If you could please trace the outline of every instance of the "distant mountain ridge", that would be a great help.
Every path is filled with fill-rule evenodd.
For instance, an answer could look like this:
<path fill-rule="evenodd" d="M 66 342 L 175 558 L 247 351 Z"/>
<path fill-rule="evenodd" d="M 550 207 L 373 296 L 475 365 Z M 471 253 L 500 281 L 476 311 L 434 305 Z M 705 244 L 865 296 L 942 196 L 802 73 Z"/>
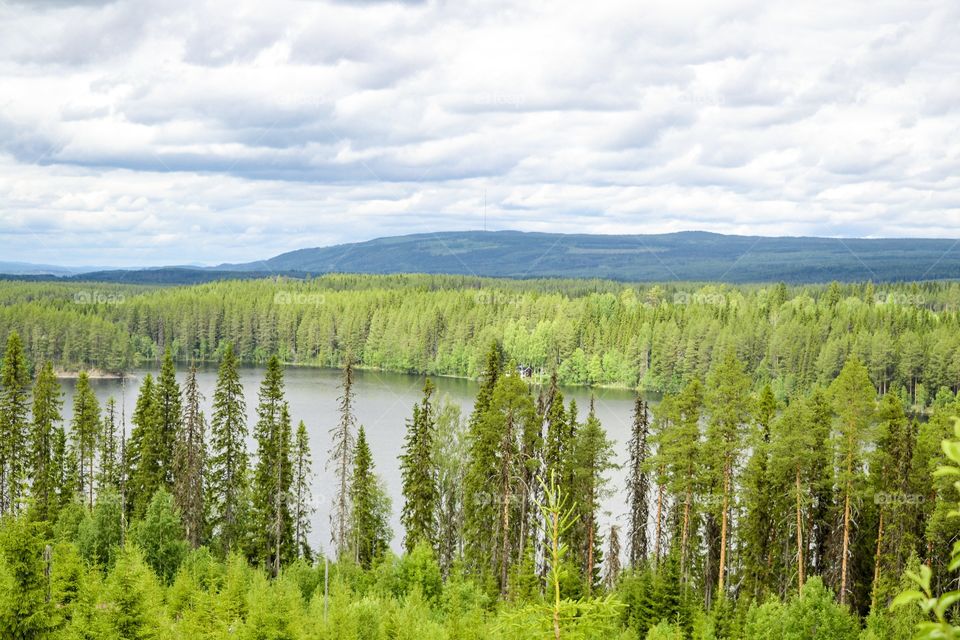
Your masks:
<path fill-rule="evenodd" d="M 375 274 L 408 273 L 451 274 L 514 278 L 596 278 L 642 282 L 669 281 L 771 282 L 806 283 L 871 280 L 875 282 L 950 279 L 960 279 L 960 239 L 849 239 L 814 237 L 778 237 L 726 235 L 697 231 L 644 235 L 561 234 L 511 231 L 467 231 L 428 233 L 378 238 L 368 241 L 292 251 L 261 261 L 204 268 L 188 266 L 107 270 L 78 274 L 59 273 L 56 279 L 153 284 L 189 284 L 213 280 L 274 276 L 304 277 L 334 272 Z M 21 279 L 53 279 L 34 270 L 14 277 Z"/>
<path fill-rule="evenodd" d="M 544 277 L 600 278 L 630 281 L 723 281 L 735 283 L 781 281 L 800 283 L 839 281 L 891 281 L 960 278 L 960 243 L 955 240 L 925 239 L 848 239 L 808 237 L 735 236 L 696 231 L 646 235 L 614 235 L 562 234 L 509 231 L 469 231 L 418 234 L 380 238 L 364 242 L 297 250 L 260 262 L 220 265 L 215 269 L 270 272 L 299 271 L 317 274 L 337 271 L 356 273 L 439 273 L 517 278 Z"/>

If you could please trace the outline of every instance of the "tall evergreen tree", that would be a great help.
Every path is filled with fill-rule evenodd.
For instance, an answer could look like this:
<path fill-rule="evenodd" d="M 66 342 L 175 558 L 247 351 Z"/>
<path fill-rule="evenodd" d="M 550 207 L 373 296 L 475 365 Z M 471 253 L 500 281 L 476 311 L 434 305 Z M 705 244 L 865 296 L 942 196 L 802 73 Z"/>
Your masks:
<path fill-rule="evenodd" d="M 291 441 L 291 426 L 288 406 L 284 397 L 283 371 L 278 357 L 274 355 L 269 359 L 265 375 L 260 387 L 257 411 L 258 419 L 254 432 L 258 445 L 257 463 L 254 474 L 253 498 L 254 530 L 258 539 L 256 554 L 258 561 L 271 570 L 274 576 L 278 575 L 281 565 L 295 555 L 292 538 L 292 521 L 290 511 L 290 490 L 292 482 Z"/>
<path fill-rule="evenodd" d="M 579 560 L 587 596 L 600 584 L 602 562 L 601 539 L 599 532 L 598 517 L 601 504 L 607 493 L 607 472 L 615 466 L 613 462 L 613 447 L 595 413 L 593 401 L 583 428 L 578 430 L 574 444 L 573 458 L 575 462 L 573 493 L 578 522 L 572 529 L 574 543 L 572 547 Z"/>
<path fill-rule="evenodd" d="M 182 425 L 178 432 L 175 448 L 174 463 L 174 500 L 183 520 L 186 541 L 194 548 L 200 545 L 205 531 L 206 515 L 204 495 L 205 485 L 206 450 L 205 443 L 205 418 L 200 407 L 202 398 L 197 381 L 197 371 L 195 366 L 191 366 L 186 383 L 182 413 Z"/>
<path fill-rule="evenodd" d="M 872 591 L 873 606 L 880 604 L 887 605 L 894 594 L 911 553 L 915 551 L 918 541 L 913 534 L 911 523 L 917 519 L 917 499 L 911 488 L 911 469 L 916 436 L 913 425 L 907 418 L 900 400 L 895 394 L 889 393 L 882 397 L 876 416 L 878 430 L 875 447 L 870 456 L 869 468 L 873 501 L 877 508 L 877 528 Z"/>
<path fill-rule="evenodd" d="M 837 377 L 830 386 L 830 395 L 834 410 L 838 418 L 834 438 L 834 454 L 837 470 L 837 485 L 843 509 L 842 518 L 842 539 L 840 553 L 840 572 L 839 595 L 841 605 L 847 602 L 849 587 L 851 542 L 853 535 L 855 502 L 861 487 L 865 447 L 872 427 L 876 393 L 865 368 L 856 357 L 850 357 Z"/>
<path fill-rule="evenodd" d="M 388 548 L 392 535 L 389 525 L 390 502 L 388 496 L 381 486 L 375 471 L 371 452 L 362 426 L 358 430 L 349 495 L 351 513 L 349 521 L 349 537 L 355 560 L 362 568 L 370 568 L 374 562 L 382 556 Z"/>
<path fill-rule="evenodd" d="M 218 540 L 220 548 L 225 555 L 242 543 L 245 526 L 246 505 L 245 501 L 248 470 L 246 408 L 238 367 L 238 361 L 232 346 L 227 344 L 219 368 L 216 387 L 214 394 L 211 427 L 210 458 L 208 468 L 208 501 L 213 533 Z"/>
<path fill-rule="evenodd" d="M 649 519 L 649 476 L 646 468 L 648 456 L 649 418 L 647 403 L 638 395 L 634 402 L 634 409 L 629 451 L 630 456 L 627 482 L 629 511 L 629 545 L 630 565 L 635 568 L 640 568 L 646 559 L 648 551 L 647 530 Z"/>
<path fill-rule="evenodd" d="M 742 483 L 745 512 L 741 535 L 744 545 L 744 567 L 747 591 L 757 600 L 762 600 L 764 595 L 773 585 L 775 530 L 771 523 L 776 521 L 776 497 L 773 491 L 771 473 L 771 433 L 773 421 L 777 410 L 777 403 L 769 384 L 763 387 L 754 407 L 752 428 L 747 441 L 750 448 L 751 454 L 743 473 Z"/>
<path fill-rule="evenodd" d="M 101 421 L 99 404 L 90 384 L 88 374 L 83 370 L 78 377 L 73 400 L 73 416 L 71 432 L 72 444 L 79 463 L 79 482 L 84 494 L 88 509 L 93 509 L 95 474 L 95 455 L 97 444 L 101 437 Z"/>
<path fill-rule="evenodd" d="M 23 498 L 27 462 L 26 449 L 27 442 L 30 374 L 27 360 L 20 337 L 16 331 L 11 331 L 8 336 L 2 364 L 0 368 L 0 516 L 19 511 Z"/>
<path fill-rule="evenodd" d="M 742 449 L 742 433 L 749 416 L 749 394 L 750 380 L 744 370 L 743 365 L 732 350 L 727 350 L 710 374 L 707 385 L 707 401 L 710 417 L 707 434 L 706 448 L 711 462 L 711 491 L 717 497 L 714 516 L 720 521 L 719 544 L 719 556 L 717 566 L 717 593 L 721 599 L 726 595 L 726 580 L 732 504 L 734 488 L 734 478 L 737 468 L 739 454 Z"/>
<path fill-rule="evenodd" d="M 345 363 L 341 384 L 341 395 L 339 399 L 339 409 L 340 419 L 338 425 L 331 430 L 331 446 L 327 466 L 333 468 L 336 480 L 333 510 L 330 516 L 332 542 L 337 556 L 345 553 L 350 547 L 350 476 L 351 466 L 354 456 L 355 437 L 354 432 L 355 428 L 353 378 L 353 364 L 349 356 Z"/>
<path fill-rule="evenodd" d="M 312 478 L 310 445 L 305 423 L 301 420 L 298 425 L 293 452 L 293 486 L 292 490 L 293 504 L 292 516 L 294 527 L 293 542 L 299 556 L 309 560 L 312 556 L 307 537 L 311 529 L 310 521 L 313 511 L 311 486 Z"/>
<path fill-rule="evenodd" d="M 179 385 L 176 380 L 176 370 L 171 351 L 169 346 L 165 351 L 159 376 L 156 381 L 156 401 L 159 425 L 158 441 L 156 452 L 158 465 L 162 472 L 163 486 L 170 489 L 174 486 L 174 461 L 176 444 L 181 426 L 182 414 L 182 395 Z"/>
<path fill-rule="evenodd" d="M 129 441 L 126 446 L 127 459 L 125 464 L 129 472 L 129 481 L 126 488 L 128 499 L 128 510 L 136 517 L 140 517 L 145 511 L 154 493 L 165 484 L 166 472 L 162 465 L 163 455 L 161 451 L 163 444 L 162 426 L 153 376 L 149 373 L 144 376 L 131 421 L 133 425 Z"/>
<path fill-rule="evenodd" d="M 449 576 L 455 561 L 461 556 L 463 543 L 464 492 L 465 464 L 467 457 L 467 435 L 459 406 L 445 398 L 438 404 L 437 417 L 437 435 L 434 441 L 433 457 L 437 466 L 437 486 L 438 494 L 436 519 L 438 532 L 438 560 L 442 573 L 445 577 Z"/>
<path fill-rule="evenodd" d="M 820 480 L 816 463 L 816 433 L 812 427 L 810 403 L 801 398 L 797 398 L 787 406 L 774 424 L 771 446 L 771 464 L 772 485 L 791 497 L 782 501 L 783 506 L 789 505 L 793 507 L 794 515 L 789 526 L 793 540 L 791 545 L 788 537 L 784 549 L 788 544 L 793 550 L 793 564 L 798 591 L 803 588 L 809 563 L 808 551 L 811 546 L 810 515 L 816 494 L 814 490 Z M 773 525 L 768 521 L 767 526 Z"/>
<path fill-rule="evenodd" d="M 98 492 L 107 489 L 119 490 L 122 470 L 122 461 L 120 457 L 120 441 L 121 435 L 119 431 L 123 426 L 120 422 L 120 417 L 117 412 L 116 400 L 110 396 L 104 408 L 97 453 L 99 468 L 97 479 Z"/>
<path fill-rule="evenodd" d="M 492 577 L 494 570 L 494 553 L 495 541 L 490 531 L 498 519 L 499 510 L 495 494 L 490 490 L 495 486 L 498 465 L 497 458 L 501 445 L 501 438 L 494 423 L 489 420 L 488 415 L 495 390 L 503 374 L 504 365 L 502 349 L 498 343 L 493 343 L 488 351 L 475 404 L 468 421 L 469 451 L 464 486 L 464 553 L 467 566 L 474 575 Z"/>
<path fill-rule="evenodd" d="M 423 398 L 419 404 L 414 405 L 412 419 L 408 421 L 404 447 L 400 457 L 401 480 L 404 503 L 401 515 L 401 523 L 405 529 L 404 546 L 409 554 L 420 543 L 425 543 L 436 550 L 436 517 L 438 497 L 435 462 L 433 456 L 436 433 L 436 417 L 431 398 L 435 388 L 428 377 L 423 390 Z"/>
<path fill-rule="evenodd" d="M 62 419 L 61 410 L 63 401 L 61 389 L 56 379 L 51 362 L 46 362 L 39 370 L 33 392 L 33 406 L 29 437 L 30 451 L 28 472 L 31 485 L 30 489 L 34 519 L 53 521 L 59 504 L 58 494 L 60 473 L 55 456 L 55 446 L 62 431 L 59 424 Z"/>

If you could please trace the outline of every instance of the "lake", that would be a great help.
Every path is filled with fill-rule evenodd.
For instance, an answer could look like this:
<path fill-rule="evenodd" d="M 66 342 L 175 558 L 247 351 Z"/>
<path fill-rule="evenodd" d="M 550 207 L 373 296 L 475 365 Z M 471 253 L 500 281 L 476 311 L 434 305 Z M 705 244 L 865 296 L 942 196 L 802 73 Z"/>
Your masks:
<path fill-rule="evenodd" d="M 378 473 L 383 476 L 393 501 L 394 550 L 399 549 L 402 538 L 399 516 L 402 503 L 398 455 L 401 450 L 405 433 L 405 422 L 412 414 L 412 406 L 421 399 L 425 376 L 357 370 L 355 377 L 356 418 L 365 428 Z M 286 397 L 289 403 L 294 429 L 300 420 L 304 421 L 309 432 L 313 461 L 313 495 L 315 507 L 310 544 L 317 550 L 329 547 L 329 510 L 332 498 L 333 474 L 325 469 L 330 440 L 329 430 L 336 425 L 341 371 L 329 369 L 289 367 L 285 369 Z M 625 468 L 633 407 L 633 392 L 620 389 L 592 389 L 578 388 L 563 388 L 566 399 L 575 398 L 583 421 L 588 410 L 591 393 L 595 398 L 596 413 L 614 444 L 619 468 L 610 472 L 612 495 L 604 501 L 603 532 L 614 519 L 626 525 L 626 508 Z M 112 396 L 120 403 L 122 395 L 127 422 L 132 415 L 139 387 L 147 372 L 157 375 L 157 370 L 142 369 L 133 371 L 124 384 L 118 379 L 97 379 L 90 381 L 102 405 Z M 464 420 L 471 412 L 478 385 L 475 381 L 442 377 L 433 379 L 438 391 L 437 398 L 446 396 L 461 407 Z M 256 421 L 257 392 L 265 369 L 257 367 L 246 367 L 241 370 L 247 405 L 248 425 L 251 435 Z M 211 366 L 198 371 L 198 384 L 204 396 L 203 408 L 209 424 L 217 368 Z M 65 393 L 64 420 L 69 426 L 75 380 L 65 379 L 60 381 Z M 177 376 L 182 389 L 186 371 L 179 370 Z M 252 459 L 256 448 L 251 438 L 250 450 Z"/>

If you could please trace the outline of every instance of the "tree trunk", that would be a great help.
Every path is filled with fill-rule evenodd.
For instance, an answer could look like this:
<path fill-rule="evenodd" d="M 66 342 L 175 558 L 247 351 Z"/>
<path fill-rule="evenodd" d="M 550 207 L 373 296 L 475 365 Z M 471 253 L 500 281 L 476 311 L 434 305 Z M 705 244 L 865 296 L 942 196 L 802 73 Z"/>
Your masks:
<path fill-rule="evenodd" d="M 657 506 L 655 526 L 654 557 L 654 564 L 657 565 L 659 561 L 661 536 L 661 527 L 662 509 L 664 486 L 663 484 L 658 484 L 658 491 Z"/>
<path fill-rule="evenodd" d="M 872 601 L 871 607 L 874 611 L 876 606 L 877 591 L 879 584 L 881 573 L 881 555 L 884 527 L 884 514 L 881 506 L 879 515 L 878 534 L 876 548 L 874 573 L 872 593 Z"/>
<path fill-rule="evenodd" d="M 724 476 L 723 499 L 721 519 L 721 530 L 718 585 L 718 596 L 723 597 L 724 591 L 727 538 L 729 499 L 731 469 L 728 463 L 724 470 Z"/>
<path fill-rule="evenodd" d="M 840 604 L 846 604 L 847 579 L 848 567 L 848 557 L 850 537 L 851 505 L 851 499 L 852 483 L 848 479 L 846 490 L 844 512 L 843 537 L 842 544 L 841 572 L 840 595 Z M 848 470 L 850 466 L 848 463 Z"/>
<path fill-rule="evenodd" d="M 686 564 L 687 548 L 689 533 L 689 520 L 691 503 L 692 497 L 689 488 L 685 491 L 685 497 L 683 519 L 681 539 L 680 572 L 681 578 L 685 583 L 687 582 L 686 569 Z"/>
<path fill-rule="evenodd" d="M 798 581 L 799 591 L 803 589 L 805 577 L 805 565 L 803 549 L 803 537 L 801 507 L 801 478 L 799 468 L 796 473 L 796 529 L 797 551 Z"/>

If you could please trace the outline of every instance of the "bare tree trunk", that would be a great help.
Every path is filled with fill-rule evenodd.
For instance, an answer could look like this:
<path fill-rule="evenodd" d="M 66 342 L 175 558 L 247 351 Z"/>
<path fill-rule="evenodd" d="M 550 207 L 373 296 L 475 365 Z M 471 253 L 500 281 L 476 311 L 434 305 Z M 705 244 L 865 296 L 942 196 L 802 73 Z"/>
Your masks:
<path fill-rule="evenodd" d="M 658 485 L 658 491 L 657 506 L 655 526 L 654 555 L 654 564 L 657 565 L 659 561 L 660 553 L 661 536 L 662 516 L 664 486 L 662 483 Z"/>
<path fill-rule="evenodd" d="M 685 497 L 681 541 L 680 569 L 681 579 L 687 583 L 686 568 L 687 547 L 689 535 L 689 520 L 691 503 L 692 497 L 689 488 L 686 490 Z"/>
<path fill-rule="evenodd" d="M 851 498 L 850 494 L 852 490 L 851 482 L 848 480 L 846 489 L 842 546 L 841 571 L 840 596 L 840 604 L 846 604 L 847 579 L 848 567 L 848 557 L 850 537 L 851 505 Z"/>
<path fill-rule="evenodd" d="M 731 470 L 728 463 L 724 470 L 724 478 L 723 499 L 721 519 L 721 530 L 719 568 L 718 593 L 722 598 L 724 591 L 727 539 L 728 519 L 730 480 Z"/>
<path fill-rule="evenodd" d="M 797 551 L 798 583 L 799 590 L 803 589 L 805 577 L 805 563 L 803 549 L 803 537 L 801 507 L 801 480 L 799 468 L 796 473 L 796 529 Z"/>
<path fill-rule="evenodd" d="M 884 515 L 881 507 L 879 516 L 878 533 L 876 548 L 874 573 L 872 593 L 872 602 L 871 607 L 875 609 L 876 605 L 877 590 L 881 574 L 881 555 L 884 527 Z"/>

